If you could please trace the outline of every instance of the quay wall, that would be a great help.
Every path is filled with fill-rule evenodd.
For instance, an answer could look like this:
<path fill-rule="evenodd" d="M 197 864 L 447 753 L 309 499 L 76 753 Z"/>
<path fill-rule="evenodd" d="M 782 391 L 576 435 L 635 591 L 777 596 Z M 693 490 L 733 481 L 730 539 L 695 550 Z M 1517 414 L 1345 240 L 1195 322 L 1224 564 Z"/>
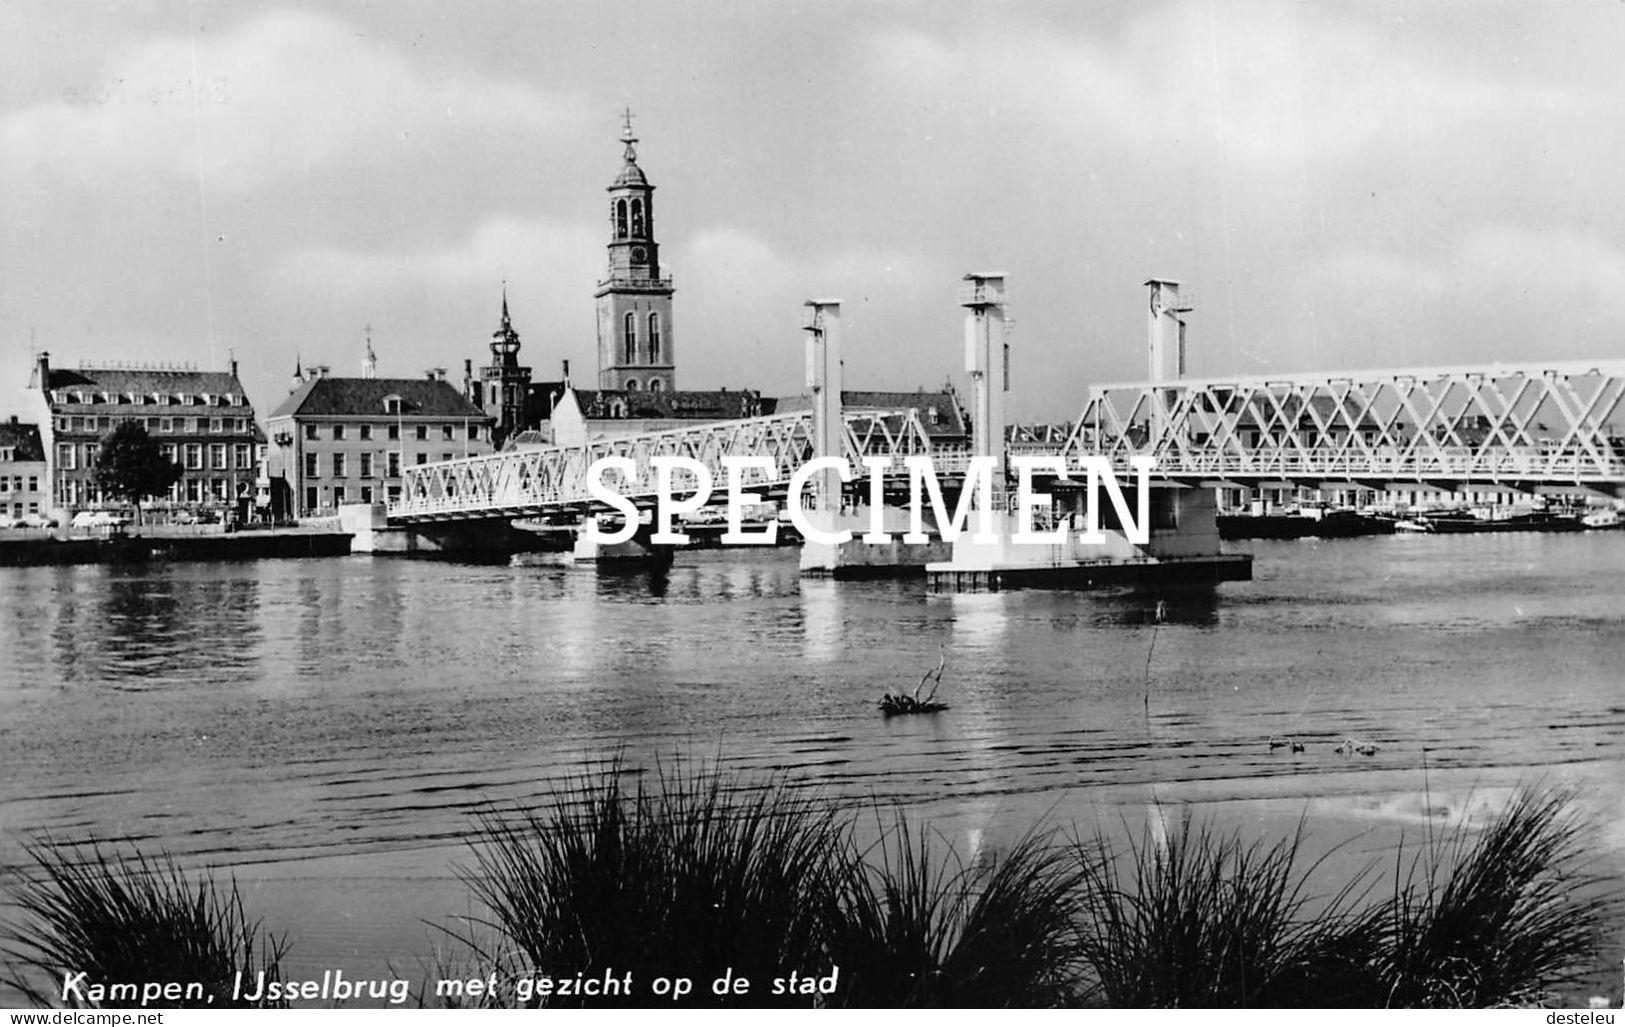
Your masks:
<path fill-rule="evenodd" d="M 61 539 L 45 534 L 0 540 L 0 566 L 25 566 L 141 562 L 150 560 L 219 561 L 340 556 L 350 554 L 351 535 L 328 529 L 317 530 L 289 528 L 210 534 L 161 535 L 125 534 Z"/>

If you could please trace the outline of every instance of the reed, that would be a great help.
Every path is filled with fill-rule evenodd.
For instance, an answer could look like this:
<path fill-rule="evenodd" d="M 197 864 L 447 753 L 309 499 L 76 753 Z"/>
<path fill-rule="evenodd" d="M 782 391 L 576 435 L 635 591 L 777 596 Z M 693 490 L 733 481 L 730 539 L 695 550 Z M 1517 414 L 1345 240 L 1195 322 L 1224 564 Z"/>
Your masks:
<path fill-rule="evenodd" d="M 125 856 L 114 856 L 97 840 L 65 844 L 47 840 L 25 846 L 33 867 L 21 871 L 13 899 L 24 919 L 4 932 L 9 984 L 38 1006 L 80 1005 L 83 988 L 65 988 L 63 975 L 80 975 L 84 985 L 201 983 L 203 993 L 163 999 L 164 1007 L 238 1007 L 252 1004 L 236 998 L 237 975 L 250 982 L 262 970 L 269 981 L 281 980 L 281 964 L 287 950 L 285 938 L 265 933 L 260 921 L 248 919 L 234 878 L 221 885 L 210 870 L 190 879 L 169 855 L 149 856 L 138 849 Z M 137 1005 L 130 1001 L 110 1001 L 108 1005 Z"/>

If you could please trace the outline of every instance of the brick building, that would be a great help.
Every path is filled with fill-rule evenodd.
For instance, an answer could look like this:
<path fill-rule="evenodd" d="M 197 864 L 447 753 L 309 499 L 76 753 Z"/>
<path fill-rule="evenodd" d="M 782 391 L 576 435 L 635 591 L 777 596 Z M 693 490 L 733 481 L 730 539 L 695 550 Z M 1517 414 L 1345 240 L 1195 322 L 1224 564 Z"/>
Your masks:
<path fill-rule="evenodd" d="M 48 467 L 50 502 L 54 508 L 70 511 L 109 505 L 95 481 L 95 465 L 102 441 L 121 420 L 138 420 L 159 444 L 166 458 L 182 467 L 183 475 L 167 494 L 145 505 L 151 510 L 214 508 L 224 511 L 252 501 L 265 438 L 238 375 L 236 360 L 225 373 L 140 365 L 67 368 L 51 367 L 48 352 L 38 355 L 29 388 L 42 397 L 48 416 L 41 425 L 42 442 Z"/>
<path fill-rule="evenodd" d="M 274 491 L 286 491 L 294 517 L 332 514 L 343 504 L 387 502 L 399 496 L 403 467 L 491 453 L 494 418 L 477 407 L 437 370 L 420 379 L 334 377 L 319 369 L 309 377 L 296 372 L 294 391 L 269 415 L 267 426 L 270 442 L 268 469 Z"/>

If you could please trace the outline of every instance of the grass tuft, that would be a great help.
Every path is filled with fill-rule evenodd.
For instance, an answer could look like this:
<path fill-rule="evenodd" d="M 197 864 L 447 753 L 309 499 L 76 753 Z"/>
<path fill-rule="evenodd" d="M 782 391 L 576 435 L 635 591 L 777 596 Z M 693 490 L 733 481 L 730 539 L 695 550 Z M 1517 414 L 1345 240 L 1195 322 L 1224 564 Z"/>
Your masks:
<path fill-rule="evenodd" d="M 1030 832 L 1001 856 L 967 865 L 941 836 L 925 828 L 911 828 L 899 813 L 895 823 L 867 853 L 851 860 L 831 938 L 832 957 L 842 970 L 839 1004 L 864 1007 L 1045 1007 L 1066 1004 L 1075 995 L 1079 966 L 1074 919 L 1080 874 L 1063 847 L 1053 844 L 1053 832 Z"/>
<path fill-rule="evenodd" d="M 1572 794 L 1562 791 L 1540 791 L 1526 787 L 1517 791 L 1505 809 L 1480 832 L 1463 823 L 1430 842 L 1407 862 L 1401 849 L 1396 859 L 1394 896 L 1383 911 L 1386 942 L 1380 967 L 1387 1005 L 1411 1007 L 1482 1007 L 1541 1004 L 1553 987 L 1574 982 L 1587 966 L 1620 911 L 1619 894 L 1606 892 L 1588 871 L 1586 831 L 1571 809 Z"/>
<path fill-rule="evenodd" d="M 1080 944 L 1090 975 L 1084 998 L 1115 1007 L 1214 1008 L 1315 1005 L 1361 1005 L 1362 979 L 1378 941 L 1372 917 L 1352 911 L 1363 874 L 1328 899 L 1312 899 L 1305 884 L 1320 862 L 1298 869 L 1303 827 L 1276 845 L 1243 841 L 1239 833 L 1221 834 L 1185 819 L 1163 842 L 1153 838 L 1149 830 L 1122 855 L 1102 837 L 1074 848 L 1082 873 Z"/>
<path fill-rule="evenodd" d="M 687 1004 L 810 1004 L 806 996 L 770 996 L 770 981 L 791 971 L 827 973 L 822 944 L 846 821 L 778 778 L 757 782 L 686 764 L 658 770 L 651 788 L 638 776 L 630 787 L 619 763 L 600 774 L 573 779 L 542 808 L 481 816 L 472 845 L 476 865 L 461 874 L 491 915 L 480 923 L 510 942 L 538 974 L 632 975 L 634 994 L 590 1000 L 593 1005 L 643 1005 L 652 1001 L 647 989 L 655 977 L 688 976 L 696 982 Z M 713 995 L 709 983 L 729 970 L 753 982 L 747 999 Z"/>
<path fill-rule="evenodd" d="M 248 1004 L 234 997 L 237 974 L 243 974 L 243 991 L 253 994 L 256 975 L 263 971 L 268 981 L 280 980 L 286 940 L 263 932 L 260 921 L 247 919 L 235 879 L 222 886 L 208 870 L 191 880 L 168 855 L 153 858 L 138 851 L 119 859 L 105 851 L 99 841 L 61 843 L 47 840 L 25 846 L 34 868 L 23 872 L 13 900 L 25 917 L 20 925 L 5 932 L 5 952 L 12 964 L 7 981 L 33 1003 L 43 1006 L 97 1004 L 80 1000 L 81 989 L 64 987 L 64 974 L 82 974 L 83 985 L 201 984 L 203 995 L 161 1000 L 166 1007 L 240 1007 Z M 106 1005 L 139 1005 L 137 1001 L 109 1000 Z"/>

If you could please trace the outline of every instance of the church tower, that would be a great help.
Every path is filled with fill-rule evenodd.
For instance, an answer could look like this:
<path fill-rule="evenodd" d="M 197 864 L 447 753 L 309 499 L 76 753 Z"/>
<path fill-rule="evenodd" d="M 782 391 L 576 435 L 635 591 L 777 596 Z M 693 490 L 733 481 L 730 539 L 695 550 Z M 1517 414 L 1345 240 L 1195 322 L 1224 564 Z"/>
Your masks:
<path fill-rule="evenodd" d="M 485 412 L 497 418 L 493 431 L 493 449 L 500 449 L 506 439 L 523 426 L 527 394 L 531 378 L 531 368 L 519 365 L 518 354 L 521 346 L 519 334 L 512 328 L 504 285 L 500 326 L 493 334 L 490 344 L 491 364 L 481 369 L 481 391 L 479 404 Z"/>
<path fill-rule="evenodd" d="M 608 189 L 611 232 L 608 275 L 596 288 L 599 371 L 599 389 L 671 391 L 675 388 L 675 363 L 671 313 L 673 289 L 670 277 L 662 278 L 654 226 L 652 195 L 654 189 L 638 166 L 629 110 L 622 135 L 625 165 Z"/>

